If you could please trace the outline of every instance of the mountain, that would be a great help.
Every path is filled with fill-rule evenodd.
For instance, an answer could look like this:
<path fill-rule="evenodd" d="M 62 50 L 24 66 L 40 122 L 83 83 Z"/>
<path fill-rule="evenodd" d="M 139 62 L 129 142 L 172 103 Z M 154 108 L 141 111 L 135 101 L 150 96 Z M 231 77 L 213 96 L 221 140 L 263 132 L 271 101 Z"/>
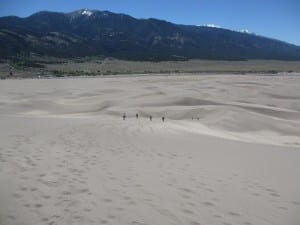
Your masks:
<path fill-rule="evenodd" d="M 176 60 L 197 58 L 202 59 L 232 60 L 261 59 L 300 60 L 300 47 L 295 45 L 245 32 L 239 32 L 211 26 L 202 26 L 180 25 L 157 19 L 137 19 L 124 14 L 118 14 L 107 11 L 103 11 L 82 9 L 71 13 L 63 13 L 42 11 L 25 18 L 21 18 L 14 16 L 0 17 L 0 58 L 7 58 L 19 54 L 26 54 L 33 53 L 42 55 L 62 57 L 77 57 L 98 55 L 133 60 Z"/>

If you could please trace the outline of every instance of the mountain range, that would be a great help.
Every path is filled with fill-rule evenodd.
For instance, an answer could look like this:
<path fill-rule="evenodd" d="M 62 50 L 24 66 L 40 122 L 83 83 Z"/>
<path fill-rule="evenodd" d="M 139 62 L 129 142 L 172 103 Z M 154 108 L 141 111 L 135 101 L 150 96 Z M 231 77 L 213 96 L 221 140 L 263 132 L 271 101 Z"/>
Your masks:
<path fill-rule="evenodd" d="M 9 58 L 18 55 L 38 54 L 44 56 L 67 57 L 101 56 L 132 60 L 151 60 L 156 61 L 167 60 L 205 59 L 228 60 L 268 59 L 285 60 L 300 60 L 300 47 L 292 44 L 246 32 L 241 32 L 209 26 L 180 25 L 157 19 L 137 19 L 125 14 L 119 14 L 105 11 L 81 9 L 70 13 L 65 13 L 42 11 L 25 18 L 10 16 L 0 17 L 0 58 Z"/>

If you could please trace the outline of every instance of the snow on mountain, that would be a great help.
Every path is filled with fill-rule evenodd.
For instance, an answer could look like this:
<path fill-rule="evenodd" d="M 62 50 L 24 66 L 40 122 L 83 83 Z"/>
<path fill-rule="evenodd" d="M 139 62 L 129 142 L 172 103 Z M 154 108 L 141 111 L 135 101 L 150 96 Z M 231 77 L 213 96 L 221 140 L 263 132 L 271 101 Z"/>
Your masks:
<path fill-rule="evenodd" d="M 206 24 L 202 25 L 197 25 L 200 26 L 204 26 L 212 28 L 222 28 L 218 25 L 214 24 Z"/>
<path fill-rule="evenodd" d="M 243 33 L 255 35 L 255 33 L 250 31 L 247 29 L 243 29 L 239 31 L 242 33 Z"/>
<path fill-rule="evenodd" d="M 222 28 L 221 26 L 214 24 L 205 24 L 201 25 L 197 25 L 195 26 L 214 28 L 220 28 L 232 31 L 239 32 L 247 34 L 256 35 L 254 32 L 252 32 L 249 30 L 248 29 L 236 30 L 228 28 Z"/>
<path fill-rule="evenodd" d="M 239 32 L 246 33 L 250 34 L 251 32 L 247 29 L 243 29 Z"/>
<path fill-rule="evenodd" d="M 90 16 L 94 13 L 91 11 L 86 9 L 82 11 L 81 14 L 84 15 Z"/>

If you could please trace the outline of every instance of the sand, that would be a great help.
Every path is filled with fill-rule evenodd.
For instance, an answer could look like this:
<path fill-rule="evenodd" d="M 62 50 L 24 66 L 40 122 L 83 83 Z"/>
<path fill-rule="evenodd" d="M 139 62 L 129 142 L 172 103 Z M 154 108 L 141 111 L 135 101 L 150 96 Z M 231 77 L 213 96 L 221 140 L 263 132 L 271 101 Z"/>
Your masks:
<path fill-rule="evenodd" d="M 300 76 L 228 75 L 194 76 L 145 76 L 94 78 L 0 80 L 0 225 L 33 225 L 37 224 L 58 225 L 88 225 L 92 224 L 141 225 L 290 225 L 300 225 Z M 123 122 L 122 115 L 125 111 L 127 118 Z M 165 122 L 160 121 L 162 116 L 167 117 Z M 139 119 L 135 119 L 135 113 L 139 113 Z M 148 120 L 151 114 L 154 121 Z"/>

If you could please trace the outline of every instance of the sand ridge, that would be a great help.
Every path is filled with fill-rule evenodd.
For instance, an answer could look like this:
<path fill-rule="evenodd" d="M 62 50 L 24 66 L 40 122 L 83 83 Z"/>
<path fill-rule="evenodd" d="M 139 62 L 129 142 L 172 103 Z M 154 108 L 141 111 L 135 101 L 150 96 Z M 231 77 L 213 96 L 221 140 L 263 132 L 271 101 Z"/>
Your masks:
<path fill-rule="evenodd" d="M 205 76 L 154 76 L 83 79 L 67 79 L 3 81 L 3 89 L 0 104 L 1 109 L 0 114 L 14 116 L 73 117 L 100 117 L 104 115 L 119 117 L 125 112 L 133 117 L 137 111 L 143 118 L 151 115 L 156 118 L 164 116 L 173 121 L 185 122 L 184 129 L 189 127 L 192 118 L 199 118 L 192 126 L 196 128 L 190 130 L 207 131 L 213 131 L 221 137 L 234 136 L 242 141 L 247 141 L 281 145 L 299 147 L 300 143 L 299 135 L 300 131 L 300 119 L 299 76 L 261 76 L 233 75 Z M 11 83 L 18 86 L 16 91 L 6 90 L 5 83 Z"/>

